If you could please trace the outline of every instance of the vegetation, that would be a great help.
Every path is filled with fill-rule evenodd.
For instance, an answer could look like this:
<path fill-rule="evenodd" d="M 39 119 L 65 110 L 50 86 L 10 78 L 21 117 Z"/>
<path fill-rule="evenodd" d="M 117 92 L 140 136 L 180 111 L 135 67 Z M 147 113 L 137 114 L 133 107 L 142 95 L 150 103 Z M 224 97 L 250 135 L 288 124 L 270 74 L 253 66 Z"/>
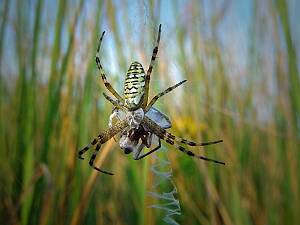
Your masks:
<path fill-rule="evenodd" d="M 97 159 L 97 165 L 108 168 L 116 174 L 112 177 L 98 173 L 88 165 L 88 154 L 83 162 L 77 159 L 77 151 L 107 126 L 111 105 L 103 98 L 102 93 L 105 89 L 99 76 L 94 59 L 98 38 L 102 31 L 106 30 L 101 58 L 109 81 L 121 92 L 125 74 L 130 63 L 137 59 L 147 68 L 155 41 L 158 24 L 162 22 L 162 38 L 157 60 L 151 82 L 151 96 L 183 79 L 189 80 L 183 87 L 162 98 L 156 106 L 170 117 L 173 123 L 172 132 L 179 136 L 200 141 L 223 139 L 224 143 L 192 151 L 227 162 L 225 167 L 190 158 L 164 143 L 173 173 L 173 182 L 177 188 L 182 215 L 175 218 L 181 224 L 229 224 L 259 225 L 300 224 L 300 121 L 299 32 L 296 11 L 299 2 L 283 0 L 223 1 L 218 4 L 205 1 L 97 1 L 2 0 L 0 7 L 0 220 L 10 224 L 73 224 L 163 224 L 160 210 L 148 207 L 158 200 L 146 193 L 153 187 L 154 175 L 150 168 L 156 160 L 153 156 L 141 161 L 135 161 L 129 156 L 124 156 L 113 139 L 104 145 Z M 166 191 L 164 184 L 159 191 Z"/>

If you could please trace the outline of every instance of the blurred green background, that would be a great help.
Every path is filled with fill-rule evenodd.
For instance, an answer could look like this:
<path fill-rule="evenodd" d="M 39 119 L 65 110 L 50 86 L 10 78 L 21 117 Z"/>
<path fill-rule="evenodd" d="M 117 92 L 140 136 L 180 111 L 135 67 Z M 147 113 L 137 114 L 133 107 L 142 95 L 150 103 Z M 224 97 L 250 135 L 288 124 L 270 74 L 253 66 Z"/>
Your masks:
<path fill-rule="evenodd" d="M 131 156 L 124 155 L 113 140 L 102 147 L 102 152 L 97 159 L 97 164 L 116 173 L 113 177 L 97 173 L 88 166 L 89 153 L 85 161 L 77 160 L 77 151 L 101 131 L 106 130 L 111 107 L 101 95 L 105 90 L 94 61 L 98 38 L 102 31 L 106 31 L 101 52 L 102 62 L 109 81 L 121 94 L 125 74 L 131 62 L 138 59 L 147 70 L 155 42 L 159 23 L 163 24 L 159 52 L 151 80 L 151 96 L 184 79 L 189 80 L 186 84 L 160 99 L 156 106 L 170 117 L 173 123 L 172 132 L 179 136 L 200 141 L 223 139 L 224 143 L 202 149 L 194 148 L 194 152 L 225 161 L 227 166 L 220 166 L 191 158 L 165 144 L 171 164 L 174 184 L 177 188 L 182 214 L 175 219 L 179 224 L 252 224 L 263 225 L 300 224 L 300 107 L 299 54 L 300 50 L 299 1 L 289 0 L 240 1 L 236 0 L 211 1 L 207 0 L 191 1 L 159 1 L 33 0 L 0 0 L 0 170 L 0 220 L 6 224 L 73 224 L 163 224 L 160 211 L 149 207 L 155 200 L 146 193 L 152 188 L 153 174 L 150 169 L 155 160 L 152 156 L 142 161 L 134 161 Z"/>

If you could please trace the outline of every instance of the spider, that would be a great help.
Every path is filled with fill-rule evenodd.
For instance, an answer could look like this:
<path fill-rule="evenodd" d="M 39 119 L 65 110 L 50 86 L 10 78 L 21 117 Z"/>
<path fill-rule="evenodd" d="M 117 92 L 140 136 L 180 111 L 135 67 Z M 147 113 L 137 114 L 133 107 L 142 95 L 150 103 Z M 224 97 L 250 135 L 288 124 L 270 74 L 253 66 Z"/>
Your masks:
<path fill-rule="evenodd" d="M 85 159 L 81 156 L 93 146 L 96 146 L 94 151 L 90 159 L 89 163 L 91 167 L 98 171 L 109 175 L 113 175 L 113 173 L 103 170 L 95 166 L 94 162 L 98 152 L 103 144 L 115 136 L 119 134 L 119 145 L 126 155 L 132 152 L 135 160 L 140 160 L 161 148 L 161 139 L 173 146 L 178 150 L 192 157 L 224 165 L 226 163 L 195 154 L 191 151 L 180 145 L 185 144 L 191 146 L 202 146 L 216 144 L 222 142 L 222 140 L 208 142 L 198 143 L 177 137 L 165 130 L 171 127 L 171 123 L 168 117 L 152 106 L 161 97 L 186 82 L 186 79 L 170 87 L 153 97 L 148 104 L 148 98 L 150 78 L 153 67 L 158 51 L 161 33 L 161 25 L 160 23 L 156 44 L 153 50 L 151 61 L 146 74 L 141 63 L 134 61 L 130 66 L 127 72 L 124 85 L 124 97 L 120 96 L 107 80 L 106 76 L 100 61 L 100 49 L 105 31 L 102 34 L 99 40 L 96 56 L 96 65 L 100 72 L 103 83 L 108 90 L 116 99 L 113 98 L 103 93 L 104 97 L 115 106 L 109 120 L 109 128 L 93 139 L 91 143 L 86 146 L 79 151 L 78 156 L 81 159 Z M 158 145 L 144 154 L 142 150 L 146 147 L 150 148 L 155 143 Z"/>

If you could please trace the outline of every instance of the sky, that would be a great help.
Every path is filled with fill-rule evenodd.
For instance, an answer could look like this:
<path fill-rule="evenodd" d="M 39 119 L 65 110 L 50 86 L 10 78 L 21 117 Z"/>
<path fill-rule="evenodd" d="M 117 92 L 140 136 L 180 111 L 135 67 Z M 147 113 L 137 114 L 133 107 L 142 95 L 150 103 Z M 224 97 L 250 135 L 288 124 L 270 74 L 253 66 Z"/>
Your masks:
<path fill-rule="evenodd" d="M 251 36 L 251 24 L 253 20 L 255 1 L 251 0 L 234 0 L 212 1 L 208 0 L 182 1 L 167 0 L 159 1 L 154 1 L 154 6 L 156 10 L 154 17 L 154 21 L 149 14 L 150 5 L 149 1 L 130 0 L 126 1 L 112 0 L 117 9 L 117 14 L 120 33 L 125 35 L 128 24 L 133 28 L 133 32 L 130 36 L 135 40 L 139 40 L 145 36 L 144 32 L 150 32 L 155 33 L 160 22 L 163 26 L 163 31 L 161 45 L 168 51 L 169 57 L 173 57 L 177 54 L 175 43 L 171 38 L 178 25 L 181 25 L 193 28 L 193 24 L 190 24 L 191 14 L 190 16 L 191 7 L 199 2 L 203 8 L 204 15 L 201 15 L 204 21 L 219 10 L 225 5 L 227 5 L 225 15 L 217 30 L 218 37 L 221 41 L 224 48 L 224 56 L 228 55 L 231 60 L 236 60 L 235 64 L 239 65 L 242 68 L 246 67 L 248 61 L 247 56 L 249 48 L 249 39 Z M 9 18 L 10 22 L 5 37 L 5 53 L 4 62 L 1 69 L 3 73 L 12 75 L 17 73 L 14 63 L 15 56 L 13 50 L 15 41 L 14 26 L 16 15 L 15 1 L 11 1 L 10 14 Z M 108 54 L 111 71 L 114 75 L 119 72 L 115 48 L 115 44 L 110 37 L 111 33 L 110 27 L 106 20 L 107 16 L 104 11 L 101 23 L 101 28 L 106 30 L 105 43 L 105 48 Z M 293 39 L 297 52 L 300 52 L 300 27 L 298 23 L 298 19 L 297 11 L 300 7 L 300 1 L 294 0 L 288 0 L 289 6 L 290 19 L 292 27 Z M 54 21 L 50 19 L 56 16 L 57 1 L 45 0 L 44 11 L 44 25 L 48 25 L 48 20 L 53 25 Z M 84 2 L 84 11 L 82 15 L 85 17 L 92 17 L 98 0 L 88 0 Z M 33 21 L 34 9 L 37 0 L 32 0 L 23 10 L 29 10 Z M 145 37 L 144 46 L 151 55 L 153 38 Z M 47 38 L 49 42 L 53 41 L 53 26 L 49 26 L 48 34 Z M 196 28 L 203 32 L 201 36 L 209 35 L 209 30 L 204 30 L 204 28 L 209 28 L 209 26 L 204 26 Z M 133 50 L 128 48 L 126 44 L 126 39 L 121 41 L 129 57 Z M 75 1 L 72 1 L 74 7 L 69 7 L 68 10 L 73 11 L 76 5 Z M 67 41 L 65 40 L 62 45 L 62 49 L 66 49 Z M 267 6 L 268 2 L 273 2 L 271 1 L 264 1 L 260 6 Z M 127 11 L 129 21 L 125 21 L 124 15 Z M 3 1 L 1 1 L 1 15 L 3 12 Z M 29 27 L 25 31 L 32 32 Z M 176 65 L 171 65 L 176 71 Z M 105 5 L 109 1 L 103 1 Z M 231 58 L 232 54 L 236 57 Z M 175 17 L 180 14 L 180 17 Z M 179 71 L 174 72 L 179 74 Z M 270 52 L 270 59 L 272 53 Z"/>

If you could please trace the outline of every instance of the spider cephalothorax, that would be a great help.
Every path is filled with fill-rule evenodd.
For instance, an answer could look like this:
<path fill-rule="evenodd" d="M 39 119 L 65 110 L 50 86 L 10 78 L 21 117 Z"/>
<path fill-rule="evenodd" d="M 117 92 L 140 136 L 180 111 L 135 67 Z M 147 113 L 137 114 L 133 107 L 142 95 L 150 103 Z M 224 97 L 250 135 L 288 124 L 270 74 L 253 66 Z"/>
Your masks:
<path fill-rule="evenodd" d="M 199 143 L 179 138 L 165 130 L 171 127 L 171 123 L 168 117 L 153 107 L 153 104 L 162 96 L 184 83 L 186 80 L 180 82 L 168 88 L 157 95 L 148 103 L 148 98 L 150 77 L 157 54 L 161 31 L 161 26 L 160 24 L 156 45 L 154 49 L 149 67 L 146 74 L 140 62 L 133 62 L 130 66 L 126 75 L 124 87 L 124 98 L 119 95 L 107 80 L 100 61 L 99 52 L 103 37 L 105 32 L 102 33 L 97 50 L 96 61 L 97 66 L 100 71 L 103 82 L 106 87 L 116 99 L 114 99 L 104 93 L 104 97 L 113 104 L 114 109 L 109 119 L 109 128 L 105 131 L 101 133 L 88 145 L 79 151 L 79 158 L 83 159 L 82 155 L 92 146 L 96 146 L 93 154 L 89 162 L 90 166 L 99 171 L 110 175 L 114 174 L 103 170 L 94 166 L 94 161 L 98 152 L 103 144 L 119 133 L 119 145 L 126 155 L 133 151 L 134 159 L 138 160 L 158 150 L 161 146 L 161 139 L 167 143 L 174 146 L 178 150 L 190 156 L 212 162 L 223 164 L 225 163 L 205 157 L 196 155 L 191 151 L 182 146 L 182 144 L 193 146 L 202 146 L 215 144 L 223 141 L 221 140 Z M 146 146 L 150 150 L 144 154 L 143 150 Z M 157 144 L 156 148 L 150 149 L 153 144 Z"/>
<path fill-rule="evenodd" d="M 126 155 L 133 152 L 134 156 L 134 159 L 140 159 L 140 153 L 144 147 L 150 148 L 152 144 L 157 144 L 160 148 L 160 144 L 157 136 L 152 133 L 150 129 L 147 128 L 147 126 L 141 124 L 142 121 L 140 120 L 141 108 L 135 111 L 127 111 L 117 107 L 118 103 L 104 93 L 105 98 L 111 102 L 115 107 L 109 119 L 109 127 L 113 127 L 115 123 L 119 121 L 126 120 L 128 121 L 129 126 L 120 133 L 119 140 L 119 145 Z M 143 115 L 152 120 L 162 128 L 167 129 L 171 127 L 171 123 L 168 117 L 156 109 L 152 107 Z M 136 121 L 132 127 L 132 121 Z"/>

